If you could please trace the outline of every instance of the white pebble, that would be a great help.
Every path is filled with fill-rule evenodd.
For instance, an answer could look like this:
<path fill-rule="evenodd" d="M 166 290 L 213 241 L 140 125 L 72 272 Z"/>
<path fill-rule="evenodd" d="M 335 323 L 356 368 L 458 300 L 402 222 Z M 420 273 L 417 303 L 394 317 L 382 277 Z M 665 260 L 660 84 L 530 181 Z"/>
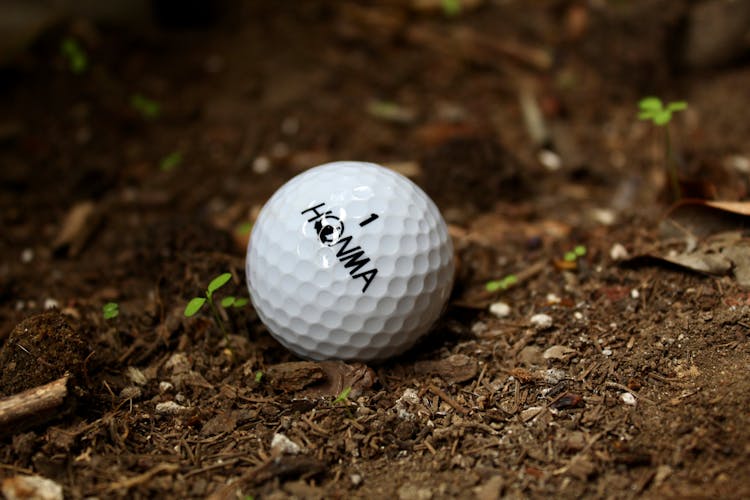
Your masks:
<path fill-rule="evenodd" d="M 602 352 L 603 355 L 608 357 L 612 355 L 613 353 L 614 352 L 610 349 L 604 349 Z"/>
<path fill-rule="evenodd" d="M 575 311 L 573 315 L 576 320 L 582 320 L 584 317 L 583 313 L 579 312 L 581 311 Z"/>
<path fill-rule="evenodd" d="M 161 381 L 159 384 L 159 389 L 161 393 L 169 392 L 173 390 L 174 388 L 173 384 L 167 381 Z"/>
<path fill-rule="evenodd" d="M 552 317 L 548 315 L 543 313 L 533 315 L 530 319 L 530 323 L 536 328 L 540 330 L 548 329 L 553 326 L 553 321 Z"/>
<path fill-rule="evenodd" d="M 20 260 L 21 258 L 21 262 L 26 264 L 31 262 L 34 258 L 34 250 L 30 248 L 25 248 L 21 253 Z"/>
<path fill-rule="evenodd" d="M 629 254 L 627 250 L 623 245 L 619 243 L 615 243 L 610 250 L 610 258 L 615 261 L 625 260 L 625 259 L 629 258 Z"/>
<path fill-rule="evenodd" d="M 269 158 L 265 156 L 259 156 L 253 161 L 252 168 L 253 172 L 257 174 L 264 174 L 268 172 L 271 167 L 271 163 Z"/>
<path fill-rule="evenodd" d="M 596 208 L 592 210 L 592 216 L 595 221 L 605 226 L 610 226 L 614 224 L 616 219 L 615 213 L 611 209 Z"/>
<path fill-rule="evenodd" d="M 633 394 L 632 394 L 628 392 L 623 392 L 621 395 L 621 400 L 627 405 L 631 406 L 635 406 L 636 404 L 636 399 Z"/>
<path fill-rule="evenodd" d="M 555 171 L 559 170 L 562 166 L 562 160 L 558 154 L 550 150 L 546 149 L 542 149 L 537 156 L 539 162 L 550 171 Z"/>
<path fill-rule="evenodd" d="M 504 318 L 509 316 L 511 312 L 511 308 L 507 303 L 503 302 L 495 302 L 489 306 L 489 312 L 495 316 L 499 318 Z"/>
<path fill-rule="evenodd" d="M 282 433 L 276 433 L 273 437 L 271 443 L 271 449 L 281 454 L 296 455 L 301 451 L 301 447 Z"/>
<path fill-rule="evenodd" d="M 350 480 L 353 486 L 358 486 L 362 483 L 363 479 L 361 475 L 356 473 L 350 475 Z"/>
<path fill-rule="evenodd" d="M 632 289 L 630 293 L 632 299 L 638 299 L 640 296 L 638 289 Z"/>
<path fill-rule="evenodd" d="M 188 408 L 179 404 L 174 401 L 165 401 L 167 402 L 158 403 L 155 408 L 156 412 L 160 414 L 175 415 L 184 412 L 188 410 Z"/>
<path fill-rule="evenodd" d="M 546 300 L 548 304 L 558 304 L 561 302 L 561 298 L 555 294 L 554 293 L 550 293 L 546 295 Z"/>
<path fill-rule="evenodd" d="M 59 308 L 59 304 L 58 301 L 52 298 L 46 298 L 44 302 L 44 309 L 47 310 Z"/>

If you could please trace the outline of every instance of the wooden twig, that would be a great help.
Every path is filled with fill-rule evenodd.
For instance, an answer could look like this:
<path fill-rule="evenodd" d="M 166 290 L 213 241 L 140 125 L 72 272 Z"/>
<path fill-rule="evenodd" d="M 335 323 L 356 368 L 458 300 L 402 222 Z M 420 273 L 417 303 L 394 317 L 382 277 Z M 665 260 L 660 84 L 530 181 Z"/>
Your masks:
<path fill-rule="evenodd" d="M 450 406 L 454 408 L 456 411 L 462 415 L 468 414 L 468 410 L 462 406 L 458 403 L 445 392 L 441 389 L 432 384 L 427 387 L 431 392 L 439 397 L 444 401 Z"/>
<path fill-rule="evenodd" d="M 65 374 L 64 376 L 50 383 L 27 390 L 0 400 L 0 435 L 10 435 L 40 424 L 60 415 L 59 409 L 65 402 L 69 394 L 68 388 L 69 374 Z"/>

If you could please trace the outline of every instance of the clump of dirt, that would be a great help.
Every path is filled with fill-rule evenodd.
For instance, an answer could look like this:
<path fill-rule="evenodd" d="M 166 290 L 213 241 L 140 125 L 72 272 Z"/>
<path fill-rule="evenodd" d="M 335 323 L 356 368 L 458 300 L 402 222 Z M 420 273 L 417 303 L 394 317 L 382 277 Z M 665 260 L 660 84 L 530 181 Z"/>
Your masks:
<path fill-rule="evenodd" d="M 11 395 L 53 381 L 68 372 L 75 378 L 79 378 L 84 368 L 84 362 L 88 354 L 87 344 L 76 329 L 72 327 L 62 314 L 55 312 L 46 312 L 28 318 L 17 325 L 0 352 L 0 364 L 2 371 L 0 378 L 0 396 Z"/>

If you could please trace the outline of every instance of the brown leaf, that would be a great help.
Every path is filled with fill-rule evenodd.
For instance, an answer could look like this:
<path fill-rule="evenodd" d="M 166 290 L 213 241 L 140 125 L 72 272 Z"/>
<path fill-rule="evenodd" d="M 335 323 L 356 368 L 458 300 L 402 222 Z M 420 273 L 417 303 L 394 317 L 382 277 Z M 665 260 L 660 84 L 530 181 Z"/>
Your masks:
<path fill-rule="evenodd" d="M 70 255 L 75 256 L 81 251 L 101 221 L 101 214 L 98 212 L 94 203 L 90 201 L 85 201 L 76 204 L 69 210 L 52 245 L 55 252 L 62 252 L 66 251 Z"/>
<path fill-rule="evenodd" d="M 320 363 L 305 361 L 299 362 L 292 362 L 282 363 L 271 366 L 265 371 L 272 387 L 277 390 L 288 392 L 298 391 L 306 387 L 327 378 L 322 368 Z"/>
<path fill-rule="evenodd" d="M 416 374 L 421 375 L 438 375 L 444 380 L 449 383 L 455 383 L 467 381 L 475 377 L 478 370 L 478 362 L 474 358 L 461 354 L 456 354 L 443 359 L 434 361 L 432 360 L 416 362 L 414 369 Z"/>

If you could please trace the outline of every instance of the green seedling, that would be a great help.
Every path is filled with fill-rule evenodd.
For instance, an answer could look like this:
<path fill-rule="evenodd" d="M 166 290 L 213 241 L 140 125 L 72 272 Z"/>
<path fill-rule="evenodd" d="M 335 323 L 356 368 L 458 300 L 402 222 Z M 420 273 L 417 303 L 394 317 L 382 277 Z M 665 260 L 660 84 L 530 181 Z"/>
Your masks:
<path fill-rule="evenodd" d="M 352 389 L 351 385 L 348 387 L 344 388 L 341 392 L 335 399 L 332 404 L 342 404 L 346 402 L 348 402 L 348 397 Z"/>
<path fill-rule="evenodd" d="M 506 290 L 517 283 L 518 279 L 516 275 L 510 274 L 499 280 L 493 280 L 486 283 L 485 288 L 488 292 L 496 292 L 502 290 Z"/>
<path fill-rule="evenodd" d="M 163 158 L 160 162 L 159 167 L 161 171 L 167 172 L 173 170 L 181 164 L 183 158 L 182 154 L 178 151 L 174 151 Z"/>
<path fill-rule="evenodd" d="M 638 102 L 639 112 L 638 119 L 650 121 L 655 125 L 664 129 L 664 164 L 669 176 L 673 194 L 675 200 L 681 199 L 681 192 L 677 172 L 677 165 L 672 153 L 669 125 L 672 119 L 673 113 L 687 109 L 687 103 L 683 101 L 670 102 L 665 106 L 659 98 L 655 97 L 646 97 Z"/>
<path fill-rule="evenodd" d="M 567 262 L 575 262 L 577 259 L 586 255 L 587 251 L 586 247 L 582 245 L 578 245 L 571 251 L 569 251 L 564 254 L 563 260 Z"/>
<path fill-rule="evenodd" d="M 246 221 L 239 224 L 235 227 L 235 233 L 238 235 L 242 236 L 250 234 L 251 231 L 253 226 L 251 222 Z"/>
<path fill-rule="evenodd" d="M 159 103 L 140 94 L 135 94 L 131 96 L 130 101 L 131 106 L 145 118 L 148 119 L 155 119 L 159 117 L 161 111 L 161 107 Z"/>
<path fill-rule="evenodd" d="M 446 17 L 454 17 L 459 15 L 461 11 L 461 0 L 441 0 L 441 5 L 443 13 Z"/>
<path fill-rule="evenodd" d="M 85 51 L 78 42 L 78 41 L 71 37 L 67 37 L 62 40 L 60 48 L 61 53 L 68 63 L 68 66 L 71 72 L 75 74 L 82 74 L 88 67 L 88 59 Z"/>
<path fill-rule="evenodd" d="M 264 373 L 261 371 L 257 371 L 254 378 L 256 383 L 260 383 L 262 380 L 264 376 Z"/>
<path fill-rule="evenodd" d="M 102 307 L 103 316 L 105 320 L 116 318 L 119 314 L 119 305 L 114 302 L 109 302 Z"/>
<path fill-rule="evenodd" d="M 195 297 L 189 301 L 184 311 L 184 317 L 192 317 L 207 303 L 208 303 L 215 321 L 226 338 L 227 336 L 227 331 L 214 301 L 213 294 L 227 283 L 232 277 L 231 273 L 224 273 L 212 279 L 205 291 L 205 297 Z M 226 296 L 220 301 L 220 305 L 225 308 L 231 307 L 236 308 L 240 308 L 248 304 L 248 299 L 243 297 Z"/>

